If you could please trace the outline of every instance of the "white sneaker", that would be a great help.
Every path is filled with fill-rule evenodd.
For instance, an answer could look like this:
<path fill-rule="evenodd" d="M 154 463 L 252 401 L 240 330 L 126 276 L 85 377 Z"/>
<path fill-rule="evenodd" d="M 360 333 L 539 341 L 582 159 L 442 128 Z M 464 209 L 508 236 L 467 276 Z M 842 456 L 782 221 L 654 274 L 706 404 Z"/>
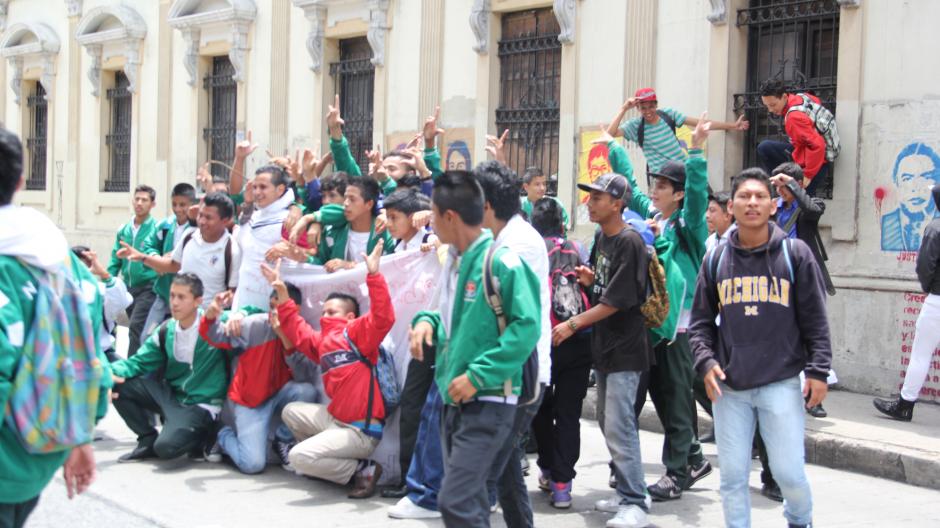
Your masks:
<path fill-rule="evenodd" d="M 490 513 L 493 514 L 497 512 L 499 508 L 499 504 L 498 502 L 495 504 L 491 505 L 490 509 Z"/>
<path fill-rule="evenodd" d="M 636 505 L 626 505 L 620 507 L 615 517 L 607 521 L 606 528 L 641 528 L 649 526 L 649 521 L 645 512 Z"/>
<path fill-rule="evenodd" d="M 595 510 L 607 513 L 616 513 L 619 511 L 621 498 L 617 495 L 615 495 L 608 499 L 604 499 L 596 501 L 594 506 Z"/>
<path fill-rule="evenodd" d="M 424 508 L 414 503 L 406 496 L 401 499 L 398 503 L 388 509 L 387 513 L 389 517 L 397 519 L 424 519 L 441 518 L 441 512 Z"/>

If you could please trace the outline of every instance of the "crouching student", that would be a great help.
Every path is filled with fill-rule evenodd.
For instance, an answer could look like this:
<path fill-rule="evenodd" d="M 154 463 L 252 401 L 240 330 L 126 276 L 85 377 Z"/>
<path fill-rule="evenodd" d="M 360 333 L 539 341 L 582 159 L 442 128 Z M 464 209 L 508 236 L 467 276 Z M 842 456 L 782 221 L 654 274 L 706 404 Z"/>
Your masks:
<path fill-rule="evenodd" d="M 118 462 L 130 462 L 152 458 L 171 459 L 189 453 L 204 455 L 225 395 L 227 380 L 225 353 L 215 349 L 198 336 L 200 308 L 204 286 L 194 273 L 178 273 L 170 288 L 170 306 L 172 319 L 153 332 L 134 356 L 112 364 L 116 385 L 113 405 L 130 429 L 137 434 L 137 448 L 119 457 Z M 163 419 L 163 426 L 159 434 L 150 422 L 150 413 L 159 413 Z M 164 370 L 163 379 L 150 379 L 143 375 Z"/>
<path fill-rule="evenodd" d="M 267 460 L 269 426 L 272 418 L 280 422 L 281 412 L 286 405 L 294 401 L 311 402 L 316 401 L 317 392 L 312 384 L 292 382 L 292 372 L 285 358 L 296 351 L 292 342 L 286 338 L 280 326 L 276 308 L 276 294 L 271 295 L 270 312 L 251 315 L 240 320 L 240 332 L 227 334 L 220 317 L 224 306 L 231 302 L 232 292 L 222 292 L 215 297 L 202 318 L 199 330 L 200 337 L 212 346 L 225 351 L 236 349 L 244 351 L 236 357 L 235 371 L 227 395 L 234 405 L 235 429 L 226 425 L 219 431 L 217 441 L 210 452 L 210 461 L 219 461 L 221 453 L 228 455 L 241 472 L 248 474 L 259 473 L 264 470 Z M 293 435 L 282 422 L 275 432 L 274 450 L 283 466 L 289 465 L 287 455 L 293 442 Z M 301 291 L 292 284 L 286 284 L 288 296 L 298 306 L 302 304 Z"/>
<path fill-rule="evenodd" d="M 319 332 L 313 329 L 300 315 L 298 305 L 289 297 L 286 284 L 280 279 L 279 264 L 273 270 L 265 265 L 262 269 L 277 295 L 277 314 L 283 334 L 296 348 L 321 366 L 324 389 L 331 402 L 327 405 L 297 402 L 287 404 L 282 413 L 282 418 L 298 442 L 289 452 L 289 462 L 297 472 L 343 485 L 353 483 L 349 498 L 368 498 L 374 494 L 376 484 L 381 475 L 381 468 L 369 459 L 381 439 L 386 412 L 378 383 L 363 358 L 374 365 L 378 359 L 380 344 L 394 324 L 394 313 L 386 281 L 379 271 L 379 261 L 385 244 L 379 241 L 365 260 L 368 273 L 366 280 L 369 292 L 370 311 L 360 317 L 358 301 L 348 295 L 335 293 L 329 295 L 324 303 Z"/>

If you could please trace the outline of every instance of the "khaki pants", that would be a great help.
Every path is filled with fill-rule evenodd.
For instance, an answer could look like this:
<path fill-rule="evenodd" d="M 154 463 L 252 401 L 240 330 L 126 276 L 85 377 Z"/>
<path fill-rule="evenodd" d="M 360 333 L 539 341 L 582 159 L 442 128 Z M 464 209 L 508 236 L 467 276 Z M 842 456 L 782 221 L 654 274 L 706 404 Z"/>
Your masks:
<path fill-rule="evenodd" d="M 290 464 L 300 473 L 340 484 L 346 484 L 352 479 L 360 460 L 369 458 L 378 444 L 378 440 L 365 434 L 359 429 L 338 421 L 329 414 L 326 405 L 299 402 L 294 402 L 286 405 L 282 413 L 282 419 L 299 443 L 291 449 L 289 456 Z"/>

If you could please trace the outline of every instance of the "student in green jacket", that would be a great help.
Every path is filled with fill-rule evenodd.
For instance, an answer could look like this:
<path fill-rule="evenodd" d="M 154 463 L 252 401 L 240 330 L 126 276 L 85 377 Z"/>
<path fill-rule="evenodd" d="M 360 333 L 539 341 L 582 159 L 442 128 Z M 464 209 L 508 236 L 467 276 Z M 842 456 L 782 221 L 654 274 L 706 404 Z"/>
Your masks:
<path fill-rule="evenodd" d="M 134 450 L 119 457 L 118 462 L 132 462 L 151 458 L 172 459 L 187 453 L 198 452 L 201 456 L 209 443 L 215 420 L 221 409 L 227 387 L 225 352 L 212 347 L 199 337 L 198 328 L 203 291 L 201 280 L 193 273 L 178 273 L 171 284 L 170 301 L 172 319 L 166 323 L 165 342 L 161 341 L 161 329 L 156 330 L 142 346 L 139 355 L 112 364 L 117 396 L 113 403 L 115 408 L 128 426 L 137 436 L 138 445 Z M 165 419 L 159 434 L 149 421 L 150 413 L 159 413 Z M 164 368 L 164 379 L 156 380 L 143 376 Z"/>
<path fill-rule="evenodd" d="M 134 189 L 133 198 L 134 218 L 118 230 L 112 251 L 108 271 L 112 275 L 120 275 L 134 299 L 133 303 L 127 310 L 129 334 L 128 356 L 133 356 L 139 348 L 143 335 L 144 326 L 155 298 L 153 288 L 158 276 L 156 272 L 140 263 L 121 258 L 117 254 L 123 247 L 123 242 L 143 252 L 147 240 L 156 230 L 157 223 L 150 213 L 155 205 L 156 192 L 151 186 L 139 185 Z"/>
<path fill-rule="evenodd" d="M 188 215 L 189 210 L 196 202 L 195 188 L 188 183 L 183 182 L 174 186 L 171 195 L 171 205 L 173 213 L 158 224 L 155 230 L 145 242 L 143 252 L 147 255 L 160 256 L 171 255 L 173 250 L 193 227 Z M 154 285 L 153 290 L 156 295 L 143 328 L 143 335 L 149 335 L 152 330 L 169 316 L 169 295 L 170 285 L 176 273 L 160 273 Z"/>
<path fill-rule="evenodd" d="M 418 313 L 412 324 L 411 352 L 420 361 L 423 357 L 423 346 L 436 346 L 435 382 L 445 404 L 441 422 L 444 477 L 437 502 L 446 526 L 489 526 L 489 501 L 485 483 L 499 450 L 493 447 L 505 445 L 513 426 L 522 379 L 522 366 L 532 352 L 539 338 L 541 319 L 539 279 L 511 248 L 499 247 L 492 257 L 492 271 L 500 294 L 507 325 L 500 333 L 496 315 L 484 296 L 483 265 L 493 243 L 492 235 L 482 229 L 484 199 L 482 188 L 467 171 L 447 171 L 435 182 L 432 203 L 434 229 L 442 243 L 450 244 L 451 248 L 442 276 L 439 311 Z"/>
<path fill-rule="evenodd" d="M 311 263 L 324 265 L 325 269 L 330 273 L 343 269 L 351 269 L 358 263 L 364 261 L 362 255 L 370 253 L 379 240 L 384 240 L 385 253 L 392 253 L 395 244 L 387 230 L 376 234 L 376 219 L 378 212 L 379 186 L 374 180 L 360 176 L 349 176 L 342 213 L 346 224 L 335 226 L 321 237 L 316 256 L 310 258 Z"/>
<path fill-rule="evenodd" d="M 692 389 L 694 375 L 687 331 L 696 280 L 703 256 L 708 233 L 705 217 L 708 201 L 706 162 L 701 151 L 711 126 L 704 115 L 697 122 L 689 151 L 689 159 L 684 162 L 666 162 L 658 172 L 652 172 L 653 184 L 650 198 L 640 189 L 625 151 L 609 134 L 604 134 L 600 141 L 608 141 L 612 170 L 627 177 L 632 193 L 631 210 L 652 220 L 656 236 L 655 248 L 666 272 L 666 284 L 670 302 L 670 312 L 662 326 L 650 331 L 650 343 L 654 350 L 655 365 L 651 367 L 647 383 L 641 383 L 636 402 L 637 409 L 643 406 L 647 387 L 665 431 L 663 458 L 667 473 L 647 489 L 654 500 L 660 501 L 677 499 L 697 481 L 711 473 L 712 467 L 704 457 L 694 431 L 694 409 Z"/>
<path fill-rule="evenodd" d="M 527 168 L 523 174 L 522 185 L 526 196 L 521 197 L 521 209 L 527 220 L 531 223 L 534 204 L 546 196 L 547 188 L 547 177 L 540 167 L 531 166 Z M 567 211 L 561 201 L 552 196 L 547 196 L 558 204 L 562 215 L 563 225 L 564 230 L 562 235 L 563 237 L 570 227 L 570 219 Z"/>
<path fill-rule="evenodd" d="M 23 147 L 14 133 L 0 127 L 0 408 L 6 409 L 9 399 L 16 389 L 15 384 L 25 345 L 37 316 L 36 309 L 37 275 L 72 272 L 72 280 L 93 282 L 89 287 L 79 286 L 84 293 L 88 312 L 75 316 L 91 319 L 90 328 L 95 329 L 94 309 L 101 311 L 101 300 L 95 279 L 77 259 L 72 256 L 62 232 L 44 215 L 33 209 L 12 205 L 13 196 L 22 183 Z M 90 443 L 67 450 L 43 454 L 27 452 L 18 432 L 5 421 L 0 421 L 0 526 L 16 528 L 22 527 L 38 502 L 39 496 L 59 467 L 63 467 L 67 491 L 70 499 L 75 492 L 81 493 L 95 480 L 96 472 L 93 451 Z M 106 409 L 108 380 L 103 385 L 96 418 L 100 418 Z M 96 346 L 98 358 L 107 374 L 107 362 Z"/>

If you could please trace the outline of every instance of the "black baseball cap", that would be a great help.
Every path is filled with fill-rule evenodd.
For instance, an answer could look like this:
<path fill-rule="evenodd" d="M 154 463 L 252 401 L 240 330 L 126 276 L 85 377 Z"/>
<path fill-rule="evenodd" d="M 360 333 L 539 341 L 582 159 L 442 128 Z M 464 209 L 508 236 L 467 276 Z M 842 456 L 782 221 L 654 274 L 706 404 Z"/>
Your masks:
<path fill-rule="evenodd" d="M 668 161 L 656 172 L 650 172 L 650 177 L 664 178 L 669 180 L 679 187 L 684 188 L 686 179 L 685 166 L 684 162 L 674 161 Z"/>
<path fill-rule="evenodd" d="M 612 195 L 615 199 L 628 200 L 629 187 L 625 177 L 619 174 L 613 173 L 608 173 L 600 176 L 593 182 L 588 184 L 580 183 L 577 185 L 579 189 L 586 192 L 595 191 L 605 192 Z"/>

